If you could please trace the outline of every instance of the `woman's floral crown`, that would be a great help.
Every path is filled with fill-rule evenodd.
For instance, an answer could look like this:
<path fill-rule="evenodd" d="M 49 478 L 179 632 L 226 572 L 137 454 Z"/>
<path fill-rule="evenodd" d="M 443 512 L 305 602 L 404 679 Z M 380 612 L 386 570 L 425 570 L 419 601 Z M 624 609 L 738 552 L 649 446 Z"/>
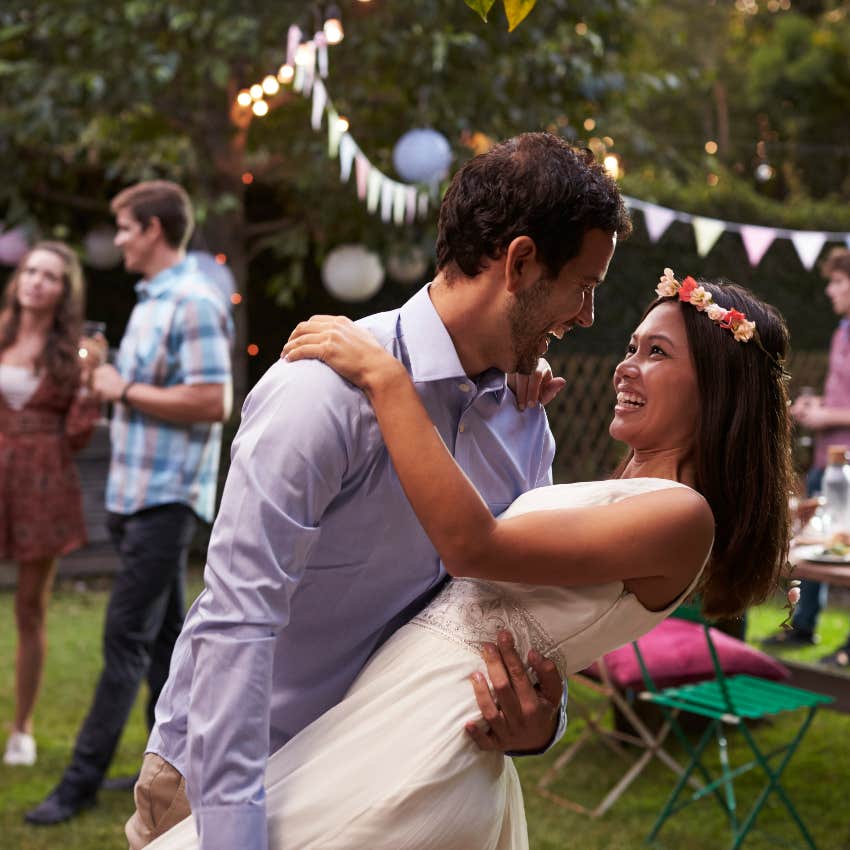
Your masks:
<path fill-rule="evenodd" d="M 713 295 L 698 284 L 693 277 L 688 276 L 680 283 L 670 268 L 665 268 L 655 292 L 661 297 L 669 297 L 678 296 L 679 301 L 691 303 L 699 312 L 705 312 L 709 319 L 733 334 L 736 341 L 747 342 L 754 338 L 756 331 L 755 322 L 747 320 L 745 314 L 733 309 L 728 310 L 713 302 Z"/>
<path fill-rule="evenodd" d="M 754 321 L 748 320 L 745 314 L 737 310 L 724 308 L 714 302 L 712 294 L 697 283 L 693 277 L 688 276 L 680 283 L 670 268 L 665 268 L 655 292 L 660 297 L 678 297 L 679 301 L 689 303 L 724 330 L 728 330 L 738 342 L 748 342 L 752 340 L 780 370 L 784 376 L 784 364 L 781 359 L 767 351 L 762 343 Z"/>

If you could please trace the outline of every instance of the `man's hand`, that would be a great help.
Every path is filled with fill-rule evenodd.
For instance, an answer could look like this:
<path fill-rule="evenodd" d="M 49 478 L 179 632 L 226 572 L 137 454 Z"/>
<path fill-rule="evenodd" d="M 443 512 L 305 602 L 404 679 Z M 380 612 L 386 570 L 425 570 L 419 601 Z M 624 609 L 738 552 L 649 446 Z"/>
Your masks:
<path fill-rule="evenodd" d="M 120 397 L 127 383 L 117 370 L 110 364 L 104 364 L 93 370 L 92 388 L 101 398 L 107 401 L 117 401 Z"/>
<path fill-rule="evenodd" d="M 539 404 L 544 406 L 557 396 L 560 391 L 566 386 L 566 380 L 560 377 L 555 377 L 549 364 L 544 358 L 540 358 L 536 367 L 530 375 L 517 373 L 510 374 L 507 379 L 508 385 L 516 397 L 516 403 L 519 410 Z"/>
<path fill-rule="evenodd" d="M 539 752 L 549 745 L 556 731 L 563 688 L 563 682 L 554 664 L 532 649 L 527 659 L 538 680 L 538 686 L 533 685 L 523 664 L 516 651 L 512 634 L 508 631 L 501 631 L 498 636 L 498 645 L 484 644 L 484 656 L 491 687 L 482 673 L 473 673 L 472 682 L 478 704 L 487 727 L 482 730 L 477 723 L 466 724 L 466 730 L 480 749 L 507 752 Z"/>

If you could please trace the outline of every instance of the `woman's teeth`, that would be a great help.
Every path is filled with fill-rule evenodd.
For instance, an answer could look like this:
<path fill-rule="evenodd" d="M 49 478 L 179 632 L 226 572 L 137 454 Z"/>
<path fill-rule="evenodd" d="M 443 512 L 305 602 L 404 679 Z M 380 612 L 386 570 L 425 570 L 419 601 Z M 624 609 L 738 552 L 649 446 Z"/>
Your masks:
<path fill-rule="evenodd" d="M 628 406 L 641 407 L 645 405 L 645 400 L 641 397 L 633 393 L 621 391 L 617 393 L 617 403 L 621 405 Z"/>

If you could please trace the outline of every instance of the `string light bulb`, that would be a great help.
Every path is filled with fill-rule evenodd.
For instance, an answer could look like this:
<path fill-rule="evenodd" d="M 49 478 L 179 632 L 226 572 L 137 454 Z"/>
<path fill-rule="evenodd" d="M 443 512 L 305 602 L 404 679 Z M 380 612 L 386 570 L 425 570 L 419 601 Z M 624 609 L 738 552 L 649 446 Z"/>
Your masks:
<path fill-rule="evenodd" d="M 268 103 L 264 100 L 258 100 L 253 103 L 252 110 L 256 116 L 261 117 L 265 116 L 269 111 L 269 107 Z"/>
<path fill-rule="evenodd" d="M 296 48 L 294 60 L 296 65 L 305 65 L 309 62 L 314 46 L 313 41 L 303 42 Z"/>
<path fill-rule="evenodd" d="M 238 105 L 242 107 L 249 107 L 253 100 L 251 93 L 246 89 L 242 89 L 238 94 L 236 98 Z"/>
<path fill-rule="evenodd" d="M 341 20 L 340 11 L 336 5 L 332 5 L 328 7 L 326 14 L 327 16 L 323 26 L 323 30 L 329 45 L 335 45 L 340 43 L 344 37 L 344 31 Z"/>
<path fill-rule="evenodd" d="M 348 131 L 350 126 L 348 119 L 343 116 L 339 116 L 337 119 L 337 126 L 340 133 L 344 133 Z"/>
<path fill-rule="evenodd" d="M 284 64 L 279 68 L 277 77 L 280 83 L 285 84 L 291 83 L 294 77 L 294 70 L 292 66 L 288 64 Z"/>
<path fill-rule="evenodd" d="M 619 156 L 610 152 L 604 158 L 603 163 L 605 170 L 612 179 L 617 180 L 622 174 Z"/>
<path fill-rule="evenodd" d="M 271 96 L 277 94 L 280 89 L 280 84 L 275 76 L 271 75 L 267 75 L 262 82 L 262 90 L 266 95 Z"/>
<path fill-rule="evenodd" d="M 264 94 L 262 86 L 259 84 L 254 84 L 249 88 L 249 93 L 251 97 L 254 101 L 258 101 L 262 99 Z"/>

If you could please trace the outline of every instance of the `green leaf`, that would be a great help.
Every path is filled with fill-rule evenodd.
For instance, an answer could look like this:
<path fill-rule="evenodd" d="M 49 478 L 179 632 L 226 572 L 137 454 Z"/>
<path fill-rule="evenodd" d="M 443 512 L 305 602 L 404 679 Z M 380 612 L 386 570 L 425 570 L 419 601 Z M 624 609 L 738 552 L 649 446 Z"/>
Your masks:
<path fill-rule="evenodd" d="M 513 31 L 525 18 L 532 10 L 536 4 L 536 0 L 503 0 L 505 10 L 508 20 L 508 27 L 509 31 Z"/>
<path fill-rule="evenodd" d="M 495 0 L 465 0 L 466 5 L 479 14 L 483 21 L 487 23 L 487 16 Z"/>

